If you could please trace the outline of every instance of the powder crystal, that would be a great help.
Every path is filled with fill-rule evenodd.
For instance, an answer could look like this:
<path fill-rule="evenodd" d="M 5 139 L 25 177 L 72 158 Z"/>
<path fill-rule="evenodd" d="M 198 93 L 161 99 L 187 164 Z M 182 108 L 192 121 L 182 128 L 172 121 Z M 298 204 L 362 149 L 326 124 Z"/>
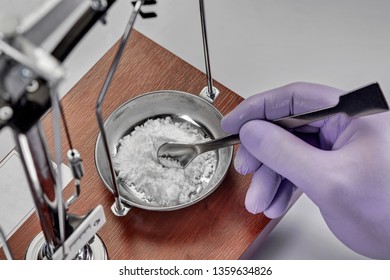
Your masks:
<path fill-rule="evenodd" d="M 174 122 L 171 117 L 162 118 L 147 120 L 144 124 L 137 126 L 131 134 L 125 136 L 121 139 L 117 154 L 113 158 L 113 164 L 120 180 L 124 182 L 127 187 L 144 199 L 153 204 L 161 206 L 174 206 L 188 202 L 196 198 L 204 187 L 206 187 L 215 171 L 216 163 L 216 153 L 213 151 L 202 154 L 195 158 L 185 169 L 179 168 L 168 168 L 158 163 L 157 154 L 157 150 L 163 143 L 170 142 L 200 143 L 211 139 L 204 137 L 200 130 L 187 122 Z"/>

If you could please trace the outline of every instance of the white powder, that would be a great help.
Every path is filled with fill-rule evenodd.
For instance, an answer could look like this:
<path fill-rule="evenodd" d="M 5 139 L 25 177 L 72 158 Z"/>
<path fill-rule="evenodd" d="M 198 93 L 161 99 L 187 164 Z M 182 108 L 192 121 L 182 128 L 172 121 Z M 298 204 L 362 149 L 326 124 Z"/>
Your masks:
<path fill-rule="evenodd" d="M 169 157 L 160 156 L 159 158 L 159 162 L 166 167 L 171 168 L 182 168 L 182 164 L 179 160 L 175 158 Z"/>
<path fill-rule="evenodd" d="M 157 150 L 159 146 L 166 142 L 175 142 L 196 143 L 203 142 L 210 139 L 204 137 L 198 129 L 186 122 L 175 122 L 169 117 L 162 119 L 155 119 L 146 121 L 143 125 L 137 126 L 133 132 L 129 135 L 124 136 L 120 141 L 120 145 L 117 153 L 113 159 L 114 168 L 118 172 L 118 176 L 133 192 L 137 192 L 138 195 L 151 203 L 161 206 L 173 206 L 185 203 L 196 198 L 201 190 L 207 185 L 215 171 L 216 163 L 216 152 L 208 152 L 200 155 L 193 160 L 185 169 L 179 168 L 167 168 L 160 164 L 157 159 Z"/>

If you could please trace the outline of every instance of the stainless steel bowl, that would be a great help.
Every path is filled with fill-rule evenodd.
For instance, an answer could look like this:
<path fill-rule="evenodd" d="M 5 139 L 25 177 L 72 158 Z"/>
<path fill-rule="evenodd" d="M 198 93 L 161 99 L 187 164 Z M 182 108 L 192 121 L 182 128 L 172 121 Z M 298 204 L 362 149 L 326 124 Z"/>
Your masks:
<path fill-rule="evenodd" d="M 226 135 L 220 126 L 222 115 L 213 105 L 201 97 L 183 92 L 169 90 L 152 92 L 139 96 L 130 100 L 121 106 L 111 114 L 105 122 L 105 129 L 107 136 L 108 144 L 111 150 L 112 155 L 116 154 L 120 139 L 131 132 L 134 128 L 149 119 L 170 116 L 175 120 L 181 120 L 189 122 L 200 127 L 203 132 L 213 138 L 221 137 Z M 191 205 L 203 199 L 212 193 L 221 183 L 226 175 L 232 159 L 233 151 L 233 147 L 228 147 L 217 150 L 217 164 L 215 172 L 208 184 L 199 194 L 196 198 L 188 202 L 173 206 L 159 206 L 140 198 L 129 190 L 127 187 L 120 183 L 118 184 L 122 201 L 127 205 L 150 210 L 166 211 L 180 209 Z M 109 165 L 105 153 L 103 143 L 99 132 L 95 148 L 95 162 L 98 172 L 106 187 L 113 193 L 113 188 L 111 185 Z"/>

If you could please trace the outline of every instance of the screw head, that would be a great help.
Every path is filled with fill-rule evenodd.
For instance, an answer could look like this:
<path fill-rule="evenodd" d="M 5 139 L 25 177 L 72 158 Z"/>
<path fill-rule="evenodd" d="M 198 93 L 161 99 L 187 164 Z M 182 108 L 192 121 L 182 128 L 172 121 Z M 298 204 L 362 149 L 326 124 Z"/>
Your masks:
<path fill-rule="evenodd" d="M 13 114 L 13 109 L 9 106 L 4 106 L 0 108 L 0 119 L 3 121 L 7 121 L 12 118 Z"/>
<path fill-rule="evenodd" d="M 32 71 L 29 69 L 25 67 L 24 66 L 21 70 L 21 74 L 23 78 L 31 78 L 33 75 Z"/>
<path fill-rule="evenodd" d="M 30 84 L 26 86 L 26 90 L 31 93 L 32 93 L 38 90 L 39 88 L 39 84 L 37 80 L 32 80 Z"/>

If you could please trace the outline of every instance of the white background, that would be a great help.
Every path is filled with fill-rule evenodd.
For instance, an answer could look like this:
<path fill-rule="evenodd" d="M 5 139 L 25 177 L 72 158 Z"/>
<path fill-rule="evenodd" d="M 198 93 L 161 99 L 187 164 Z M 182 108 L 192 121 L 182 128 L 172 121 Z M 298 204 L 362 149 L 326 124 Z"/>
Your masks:
<path fill-rule="evenodd" d="M 212 74 L 215 79 L 245 98 L 255 93 L 296 81 L 304 81 L 321 83 L 349 90 L 374 81 L 379 81 L 388 97 L 390 93 L 390 15 L 390 1 L 384 0 L 240 0 L 206 0 L 206 6 Z M 263 247 L 257 249 L 253 258 L 282 259 L 359 259 L 364 258 L 345 247 L 332 235 L 323 221 L 317 207 L 303 195 L 275 229 Z M 198 0 L 158 0 L 156 6 L 143 8 L 157 12 L 158 18 L 146 20 L 138 19 L 136 29 L 197 68 L 204 71 L 198 4 Z M 64 95 L 121 35 L 132 7 L 127 0 L 118 0 L 109 13 L 106 27 L 100 24 L 93 29 L 65 62 L 69 75 L 59 91 Z M 0 160 L 9 150 L 13 142 L 10 135 L 3 132 L 0 135 Z M 17 6 L 14 1 L 1 0 L 2 5 Z M 35 4 L 42 1 L 28 1 Z M 21 13 L 16 9 L 15 14 Z"/>

